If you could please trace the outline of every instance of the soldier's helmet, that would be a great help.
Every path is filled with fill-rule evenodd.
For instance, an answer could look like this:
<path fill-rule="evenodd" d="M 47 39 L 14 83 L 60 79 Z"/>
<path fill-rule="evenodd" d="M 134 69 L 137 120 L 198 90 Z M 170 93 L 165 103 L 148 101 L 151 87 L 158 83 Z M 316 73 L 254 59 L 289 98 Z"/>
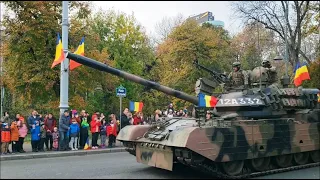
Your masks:
<path fill-rule="evenodd" d="M 232 65 L 232 67 L 236 67 L 240 68 L 241 64 L 240 62 L 234 62 Z"/>
<path fill-rule="evenodd" d="M 263 60 L 262 62 L 262 66 L 265 67 L 271 67 L 271 64 L 269 60 Z"/>

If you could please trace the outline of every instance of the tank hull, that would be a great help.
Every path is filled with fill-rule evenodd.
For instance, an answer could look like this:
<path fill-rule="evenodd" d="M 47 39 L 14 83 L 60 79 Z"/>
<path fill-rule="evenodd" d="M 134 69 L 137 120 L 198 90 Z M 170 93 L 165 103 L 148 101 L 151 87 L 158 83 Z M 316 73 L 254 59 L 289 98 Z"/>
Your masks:
<path fill-rule="evenodd" d="M 164 133 L 165 138 L 160 140 L 149 139 L 150 135 L 146 136 L 154 127 L 150 125 L 134 126 L 128 126 L 121 130 L 117 138 L 120 141 L 124 142 L 125 146 L 134 150 L 137 162 L 142 163 L 147 165 L 172 171 L 174 163 L 179 162 L 188 164 L 187 161 L 205 161 L 219 164 L 229 162 L 254 160 L 269 157 L 273 158 L 275 157 L 300 153 L 319 151 L 320 147 L 319 143 L 320 129 L 320 122 L 308 122 L 308 120 L 298 118 L 281 118 L 253 120 L 244 120 L 234 121 L 229 124 L 226 121 L 225 127 L 213 127 L 214 120 L 207 122 L 205 126 L 198 127 L 195 119 L 188 119 L 190 125 L 186 126 L 178 126 L 169 132 L 163 131 L 152 131 L 152 135 Z"/>

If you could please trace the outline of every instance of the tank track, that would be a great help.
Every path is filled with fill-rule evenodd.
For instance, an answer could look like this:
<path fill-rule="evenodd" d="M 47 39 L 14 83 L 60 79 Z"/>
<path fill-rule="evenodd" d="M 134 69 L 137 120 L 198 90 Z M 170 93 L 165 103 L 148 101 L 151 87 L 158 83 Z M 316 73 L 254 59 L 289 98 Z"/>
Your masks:
<path fill-rule="evenodd" d="M 201 163 L 194 164 L 190 164 L 191 166 L 192 167 L 197 169 L 203 172 L 211 175 L 216 178 L 223 179 L 245 179 L 252 178 L 260 176 L 268 175 L 285 172 L 302 169 L 313 167 L 320 166 L 320 162 L 316 162 L 318 163 L 311 163 L 303 165 L 293 166 L 292 166 L 285 168 L 277 168 L 276 170 L 276 167 L 272 165 L 270 165 L 270 169 L 265 171 L 257 172 L 250 172 L 252 171 L 248 168 L 244 168 L 241 175 L 233 176 L 228 175 L 221 171 L 217 166 L 213 167 L 207 164 Z"/>

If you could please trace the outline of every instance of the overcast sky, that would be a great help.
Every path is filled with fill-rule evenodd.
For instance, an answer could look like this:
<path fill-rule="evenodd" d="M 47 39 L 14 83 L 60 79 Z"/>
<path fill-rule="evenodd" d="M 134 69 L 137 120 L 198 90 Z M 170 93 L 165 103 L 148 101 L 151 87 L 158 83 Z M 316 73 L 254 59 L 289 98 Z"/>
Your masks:
<path fill-rule="evenodd" d="M 134 14 L 137 20 L 141 25 L 145 27 L 148 34 L 154 34 L 155 24 L 160 21 L 166 16 L 169 17 L 173 17 L 181 13 L 184 17 L 188 17 L 192 15 L 196 15 L 208 11 L 212 12 L 216 20 L 222 20 L 225 24 L 225 28 L 232 34 L 239 32 L 241 29 L 241 21 L 234 16 L 230 6 L 231 2 L 229 1 L 93 1 L 93 6 L 95 12 L 100 8 L 104 10 L 113 9 L 117 11 L 121 11 L 127 14 Z M 4 5 L 0 8 L 2 9 L 1 14 L 3 14 Z"/>
<path fill-rule="evenodd" d="M 132 14 L 132 11 L 136 18 L 146 29 L 148 34 L 150 33 L 154 33 L 155 25 L 157 22 L 161 21 L 164 16 L 173 17 L 180 13 L 185 17 L 188 17 L 192 15 L 196 15 L 207 11 L 211 11 L 216 20 L 224 21 L 226 29 L 232 34 L 239 32 L 241 29 L 241 21 L 237 19 L 232 15 L 233 13 L 230 6 L 231 1 L 93 1 L 95 11 L 96 10 L 100 9 L 107 10 L 112 8 L 117 11 L 121 11 L 127 14 Z"/>

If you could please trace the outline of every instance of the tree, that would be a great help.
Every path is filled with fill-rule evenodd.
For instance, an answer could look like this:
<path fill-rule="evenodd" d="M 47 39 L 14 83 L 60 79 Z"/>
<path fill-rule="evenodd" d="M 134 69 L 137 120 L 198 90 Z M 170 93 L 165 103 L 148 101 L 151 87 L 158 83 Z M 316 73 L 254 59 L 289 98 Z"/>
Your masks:
<path fill-rule="evenodd" d="M 227 69 L 231 71 L 231 62 L 233 58 L 230 55 L 229 46 L 230 42 L 224 39 L 222 31 L 221 30 L 209 27 L 201 27 L 193 20 L 187 20 L 171 32 L 166 40 L 158 46 L 156 52 L 157 58 L 156 67 L 153 71 L 157 76 L 155 77 L 159 83 L 190 94 L 194 94 L 194 85 L 198 77 L 209 76 L 202 71 L 198 70 L 193 64 L 193 60 L 198 59 L 201 64 L 218 71 L 222 72 Z M 166 100 L 166 106 L 170 100 L 168 96 L 161 94 L 160 93 L 158 99 Z M 173 98 L 173 102 L 182 101 L 178 99 Z M 184 102 L 180 105 L 187 105 L 191 103 Z"/>
<path fill-rule="evenodd" d="M 60 31 L 61 27 L 61 21 L 62 3 L 57 1 L 5 1 L 4 3 L 8 10 L 4 17 L 3 23 L 5 30 L 6 38 L 4 42 L 4 60 L 5 58 L 4 68 L 6 73 L 4 76 L 4 83 L 13 95 L 15 104 L 19 103 L 23 109 L 34 108 L 41 109 L 45 105 L 49 105 L 48 101 L 55 101 L 59 95 L 60 77 L 59 79 L 60 72 L 57 67 L 53 70 L 49 70 L 55 54 L 56 33 Z M 85 2 L 72 1 L 70 4 L 70 11 L 74 13 L 73 17 L 79 19 L 84 19 L 90 14 L 89 3 Z M 14 17 L 8 15 L 11 13 Z M 74 26 L 70 29 L 76 29 Z"/>
<path fill-rule="evenodd" d="M 167 16 L 163 18 L 160 22 L 156 23 L 155 27 L 155 31 L 158 37 L 156 40 L 157 44 L 159 44 L 163 41 L 167 39 L 169 34 L 171 33 L 173 29 L 181 24 L 185 19 L 182 14 L 178 14 L 174 17 L 167 17 Z"/>
<path fill-rule="evenodd" d="M 281 39 L 285 41 L 286 34 L 288 38 L 289 62 L 294 66 L 298 61 L 300 53 L 310 64 L 310 60 L 301 49 L 301 43 L 303 36 L 302 26 L 306 26 L 310 22 L 306 20 L 306 16 L 310 8 L 310 1 L 283 1 L 279 2 L 275 1 L 249 1 L 247 2 L 234 2 L 233 5 L 240 18 L 247 22 L 252 20 L 257 21 L 263 24 L 266 28 L 271 30 L 278 34 Z M 286 28 L 289 31 L 286 33 Z"/>
<path fill-rule="evenodd" d="M 238 58 L 242 65 L 243 69 L 251 70 L 255 67 L 260 66 L 263 58 L 269 60 L 274 58 L 276 49 L 274 49 L 274 34 L 271 30 L 266 29 L 259 23 L 252 23 L 245 26 L 242 31 L 233 37 L 232 40 L 231 46 L 234 53 Z"/>

